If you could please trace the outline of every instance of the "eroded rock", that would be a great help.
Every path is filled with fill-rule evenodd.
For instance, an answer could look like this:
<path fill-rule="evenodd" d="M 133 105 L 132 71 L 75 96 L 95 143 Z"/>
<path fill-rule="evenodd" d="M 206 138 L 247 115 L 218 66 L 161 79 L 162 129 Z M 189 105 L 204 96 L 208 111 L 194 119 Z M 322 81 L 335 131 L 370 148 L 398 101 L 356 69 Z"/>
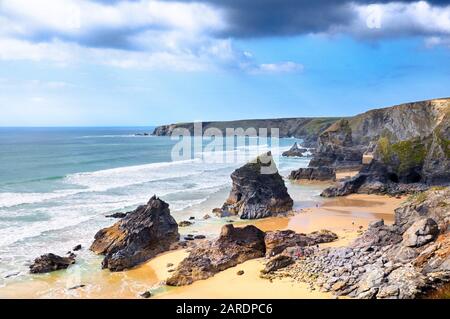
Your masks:
<path fill-rule="evenodd" d="M 103 268 L 107 268 L 113 271 L 119 271 L 133 267 L 155 256 L 160 253 L 170 249 L 171 245 L 179 240 L 178 226 L 176 222 L 170 214 L 169 205 L 155 196 L 153 196 L 146 205 L 142 205 L 112 226 L 101 230 L 95 235 L 95 239 L 90 248 L 94 253 L 105 255 L 102 265 Z"/>
<path fill-rule="evenodd" d="M 293 201 L 289 195 L 283 180 L 278 171 L 275 163 L 270 152 L 260 156 L 254 161 L 246 164 L 232 173 L 231 177 L 233 184 L 230 194 L 220 211 L 214 209 L 214 213 L 219 216 L 235 215 L 239 215 L 241 219 L 255 219 L 273 216 L 291 211 L 293 206 Z"/>
<path fill-rule="evenodd" d="M 62 269 L 66 269 L 71 265 L 75 263 L 75 257 L 76 256 L 72 255 L 68 257 L 63 257 L 51 253 L 45 254 L 35 259 L 32 265 L 30 265 L 30 273 L 38 274 L 39 273 L 46 273 Z"/>
<path fill-rule="evenodd" d="M 248 226 L 241 228 L 236 228 L 230 224 L 222 227 L 220 237 L 216 240 L 203 242 L 191 250 L 188 257 L 181 262 L 171 277 L 167 279 L 166 284 L 170 286 L 178 286 L 189 285 L 195 281 L 208 278 L 219 272 L 231 267 L 235 266 L 247 260 L 262 257 L 265 255 L 264 232 L 253 226 Z"/>

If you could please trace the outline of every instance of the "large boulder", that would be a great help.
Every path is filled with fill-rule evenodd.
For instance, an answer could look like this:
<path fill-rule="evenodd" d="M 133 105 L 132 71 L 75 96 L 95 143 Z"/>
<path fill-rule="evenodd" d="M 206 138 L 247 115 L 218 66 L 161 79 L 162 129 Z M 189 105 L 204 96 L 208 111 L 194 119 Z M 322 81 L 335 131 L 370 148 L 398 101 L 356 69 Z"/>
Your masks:
<path fill-rule="evenodd" d="M 75 255 L 71 254 L 71 255 L 67 257 L 63 257 L 50 253 L 41 256 L 35 259 L 33 263 L 30 267 L 30 273 L 38 274 L 39 273 L 46 273 L 62 269 L 66 269 L 71 265 L 75 263 Z"/>
<path fill-rule="evenodd" d="M 431 218 L 424 218 L 415 222 L 407 229 L 403 235 L 403 245 L 409 247 L 420 247 L 436 239 L 439 233 L 439 228 L 436 222 Z"/>
<path fill-rule="evenodd" d="M 231 174 L 232 183 L 232 189 L 228 198 L 222 207 L 223 215 L 239 215 L 241 219 L 255 219 L 273 216 L 281 213 L 285 213 L 291 211 L 293 206 L 293 201 L 288 193 L 282 177 L 279 174 L 275 163 L 270 152 L 260 156 L 255 160 L 246 164 Z"/>
<path fill-rule="evenodd" d="M 162 252 L 169 250 L 171 244 L 179 240 L 178 226 L 175 220 L 170 214 L 169 205 L 155 196 L 153 196 L 146 205 L 139 206 L 137 209 L 129 213 L 123 218 L 112 226 L 101 230 L 95 235 L 95 239 L 90 249 L 96 253 L 105 255 L 102 265 L 103 268 L 107 268 L 113 271 L 119 271 L 133 267 L 149 259 Z"/>
<path fill-rule="evenodd" d="M 208 278 L 219 272 L 248 260 L 265 256 L 264 232 L 252 225 L 241 228 L 235 228 L 233 225 L 229 224 L 222 227 L 220 236 L 217 240 L 207 241 L 198 245 L 191 250 L 189 256 L 181 262 L 171 277 L 167 279 L 166 284 L 170 286 L 178 286 L 189 285 L 195 281 Z"/>
<path fill-rule="evenodd" d="M 291 171 L 291 172 L 288 178 L 291 180 L 299 180 L 322 181 L 334 181 L 336 178 L 336 172 L 335 168 L 322 166 L 320 167 L 315 167 L 301 168 L 297 170 Z"/>

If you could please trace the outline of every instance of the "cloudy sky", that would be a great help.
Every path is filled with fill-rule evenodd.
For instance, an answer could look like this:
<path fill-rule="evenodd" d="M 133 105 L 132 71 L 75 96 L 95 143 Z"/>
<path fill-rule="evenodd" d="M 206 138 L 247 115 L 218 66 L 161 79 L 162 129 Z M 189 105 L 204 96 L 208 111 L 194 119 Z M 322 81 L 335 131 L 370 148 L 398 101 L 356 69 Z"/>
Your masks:
<path fill-rule="evenodd" d="M 430 98 L 450 96 L 450 1 L 422 1 L 314 0 L 131 0 L 127 1 L 87 0 L 0 0 L 0 126 L 76 126 L 153 125 L 180 121 L 335 115 L 351 115 L 371 108 Z"/>

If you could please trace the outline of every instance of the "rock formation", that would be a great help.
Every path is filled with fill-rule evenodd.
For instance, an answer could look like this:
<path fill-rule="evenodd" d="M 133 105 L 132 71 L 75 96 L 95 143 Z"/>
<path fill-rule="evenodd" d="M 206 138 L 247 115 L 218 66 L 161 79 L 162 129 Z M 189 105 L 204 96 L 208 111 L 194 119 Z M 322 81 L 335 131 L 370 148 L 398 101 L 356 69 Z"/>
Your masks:
<path fill-rule="evenodd" d="M 382 220 L 373 222 L 365 233 L 354 241 L 349 247 L 331 248 L 321 249 L 310 247 L 307 254 L 299 255 L 291 255 L 295 262 L 285 268 L 266 275 L 270 278 L 281 276 L 288 276 L 300 281 L 306 282 L 338 295 L 346 295 L 357 298 L 416 298 L 441 285 L 450 281 L 450 237 L 449 233 L 450 211 L 448 207 L 450 200 L 450 187 L 444 188 L 435 188 L 424 193 L 420 193 L 414 196 L 395 211 L 395 223 L 391 226 L 385 225 Z M 268 267 L 278 268 L 270 263 Z"/>
<path fill-rule="evenodd" d="M 303 153 L 307 152 L 308 150 L 304 148 L 300 148 L 297 143 L 296 141 L 294 144 L 289 150 L 282 153 L 282 156 L 287 157 L 303 157 L 304 155 Z"/>
<path fill-rule="evenodd" d="M 155 196 L 153 196 L 146 205 L 139 206 L 137 209 L 129 213 L 123 218 L 112 226 L 101 230 L 95 236 L 95 240 L 91 246 L 91 250 L 98 254 L 106 255 L 101 266 L 107 268 L 113 271 L 120 271 L 137 265 L 169 249 L 171 245 L 179 240 L 178 226 L 175 220 L 170 214 L 169 205 Z"/>
<path fill-rule="evenodd" d="M 376 109 L 350 118 L 338 120 L 319 135 L 317 149 L 309 165 L 312 170 L 327 168 L 344 169 L 361 169 L 361 175 L 346 183 L 324 193 L 325 197 L 354 192 L 389 193 L 410 192 L 422 189 L 424 184 L 431 185 L 448 185 L 450 178 L 450 156 L 449 149 L 450 131 L 449 127 L 450 99 L 437 99 L 433 100 L 404 104 L 382 109 Z M 374 159 L 366 162 L 362 161 L 364 157 Z M 299 171 L 298 175 L 307 175 Z"/>
<path fill-rule="evenodd" d="M 335 168 L 323 166 L 315 168 L 314 167 L 302 168 L 292 171 L 291 172 L 288 178 L 291 180 L 299 180 L 322 181 L 334 181 L 336 178 L 336 172 Z"/>
<path fill-rule="evenodd" d="M 35 259 L 33 263 L 30 267 L 30 273 L 38 274 L 39 273 L 46 273 L 62 269 L 67 269 L 70 265 L 75 263 L 75 255 L 72 254 L 68 257 L 63 257 L 50 253 L 41 256 Z"/>
<path fill-rule="evenodd" d="M 335 240 L 338 237 L 333 233 L 325 230 L 308 234 L 297 234 L 291 230 L 281 231 L 277 231 L 265 233 L 254 226 L 248 226 L 241 228 L 235 228 L 232 224 L 223 226 L 219 239 L 203 242 L 191 249 L 189 256 L 181 262 L 174 273 L 166 282 L 167 285 L 174 286 L 188 285 L 195 281 L 208 278 L 219 272 L 253 258 L 277 256 L 281 254 L 284 256 L 289 256 L 284 252 L 290 248 L 305 247 Z M 271 270 L 277 269 L 289 265 L 289 258 L 283 257 L 278 257 L 284 260 L 276 260 L 272 262 Z"/>
<path fill-rule="evenodd" d="M 256 258 L 263 257 L 265 253 L 264 236 L 264 232 L 253 226 L 247 226 L 243 228 L 235 228 L 230 224 L 222 227 L 220 236 L 217 240 L 205 242 L 192 249 L 188 257 L 181 262 L 174 273 L 165 283 L 170 286 L 177 286 L 188 285 L 195 281 L 208 278 L 219 272 L 248 260 Z"/>
<path fill-rule="evenodd" d="M 307 234 L 296 233 L 291 230 L 282 230 L 280 231 L 267 232 L 265 236 L 266 256 L 271 257 L 279 254 L 283 252 L 286 248 L 291 247 L 302 247 L 316 245 L 322 243 L 326 243 L 334 241 L 338 238 L 337 235 L 327 230 L 323 230 Z"/>
<path fill-rule="evenodd" d="M 217 209 L 214 213 L 221 216 L 234 215 L 239 215 L 241 219 L 254 219 L 268 217 L 287 212 L 291 210 L 293 206 L 293 201 L 287 192 L 287 189 L 282 178 L 279 174 L 270 152 L 260 156 L 254 161 L 248 163 L 236 170 L 231 175 L 232 183 L 232 189 L 228 198 L 221 209 L 221 214 Z"/>

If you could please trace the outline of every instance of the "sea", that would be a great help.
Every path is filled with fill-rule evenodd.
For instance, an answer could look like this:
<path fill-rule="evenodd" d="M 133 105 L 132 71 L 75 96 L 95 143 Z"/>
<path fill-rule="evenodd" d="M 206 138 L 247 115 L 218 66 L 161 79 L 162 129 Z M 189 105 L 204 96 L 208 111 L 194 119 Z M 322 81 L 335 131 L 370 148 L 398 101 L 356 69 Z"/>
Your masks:
<path fill-rule="evenodd" d="M 221 219 L 214 217 L 204 221 L 203 216 L 225 201 L 231 186 L 230 174 L 250 157 L 259 155 L 263 150 L 272 150 L 279 171 L 284 178 L 294 169 L 308 166 L 309 157 L 297 158 L 287 158 L 278 156 L 297 142 L 301 144 L 301 140 L 290 138 L 280 139 L 276 148 L 265 139 L 258 138 L 247 145 L 237 145 L 222 152 L 236 155 L 234 161 L 205 161 L 205 157 L 211 156 L 211 150 L 193 154 L 191 158 L 173 159 L 172 150 L 179 141 L 170 137 L 144 135 L 153 131 L 152 127 L 93 127 L 87 128 L 0 128 L 0 296 L 2 287 L 18 280 L 29 280 L 28 266 L 37 256 L 50 252 L 63 255 L 80 243 L 83 247 L 76 264 L 100 267 L 99 260 L 88 248 L 98 230 L 118 221 L 104 216 L 112 213 L 129 211 L 146 202 L 154 193 L 169 204 L 171 213 L 178 222 L 193 217 L 197 221 L 189 231 L 212 236 L 218 235 L 208 225 L 224 223 Z M 301 187 L 293 185 L 286 181 L 289 190 L 294 190 L 296 194 L 295 205 L 300 206 L 319 198 L 320 188 L 309 186 Z M 221 150 L 215 150 L 215 155 L 220 154 Z M 181 233 L 188 231 L 180 228 Z"/>

